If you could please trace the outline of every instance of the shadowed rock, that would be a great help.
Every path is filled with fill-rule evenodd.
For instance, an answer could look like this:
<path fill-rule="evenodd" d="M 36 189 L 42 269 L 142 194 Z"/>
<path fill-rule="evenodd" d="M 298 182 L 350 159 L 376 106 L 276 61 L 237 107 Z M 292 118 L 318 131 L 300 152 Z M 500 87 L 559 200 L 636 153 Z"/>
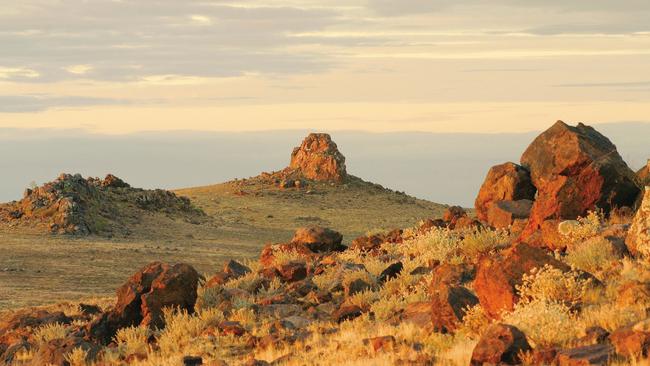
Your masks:
<path fill-rule="evenodd" d="M 487 328 L 473 351 L 470 366 L 495 365 L 515 365 L 520 364 L 520 355 L 524 352 L 529 351 L 531 348 L 527 341 L 525 336 L 520 330 L 513 326 L 504 324 L 495 324 Z"/>
<path fill-rule="evenodd" d="M 646 187 L 644 197 L 640 207 L 634 217 L 633 222 L 628 232 L 625 243 L 629 251 L 634 255 L 641 254 L 646 256 L 650 255 L 650 188 Z"/>
<path fill-rule="evenodd" d="M 163 308 L 167 307 L 180 309 L 193 313 L 197 297 L 197 291 L 199 275 L 193 267 L 187 264 L 182 264 L 171 265 L 159 262 L 153 262 L 135 274 L 117 290 L 117 301 L 112 311 L 105 313 L 88 327 L 90 335 L 101 342 L 109 343 L 119 328 L 142 325 L 154 328 L 164 328 Z"/>
<path fill-rule="evenodd" d="M 536 189 L 533 185 L 531 180 L 529 171 L 525 168 L 513 163 L 510 162 L 499 165 L 493 166 L 489 171 L 475 201 L 476 214 L 479 219 L 489 223 L 489 209 L 492 203 L 496 201 L 505 201 L 534 200 Z"/>

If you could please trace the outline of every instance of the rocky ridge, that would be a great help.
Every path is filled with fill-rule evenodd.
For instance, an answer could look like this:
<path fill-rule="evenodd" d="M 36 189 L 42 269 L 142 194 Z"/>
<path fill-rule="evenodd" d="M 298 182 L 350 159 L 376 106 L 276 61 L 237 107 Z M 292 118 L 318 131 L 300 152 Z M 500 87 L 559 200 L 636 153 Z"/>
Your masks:
<path fill-rule="evenodd" d="M 188 199 L 162 189 L 150 190 L 134 188 L 114 175 L 109 174 L 104 179 L 94 178 L 84 178 L 80 175 L 62 174 L 57 179 L 38 187 L 26 189 L 22 200 L 0 205 L 0 221 L 10 225 L 33 226 L 57 234 L 94 235 L 128 235 L 130 226 L 138 223 L 141 215 L 154 212 L 198 222 L 203 218 L 204 214 L 193 206 Z"/>

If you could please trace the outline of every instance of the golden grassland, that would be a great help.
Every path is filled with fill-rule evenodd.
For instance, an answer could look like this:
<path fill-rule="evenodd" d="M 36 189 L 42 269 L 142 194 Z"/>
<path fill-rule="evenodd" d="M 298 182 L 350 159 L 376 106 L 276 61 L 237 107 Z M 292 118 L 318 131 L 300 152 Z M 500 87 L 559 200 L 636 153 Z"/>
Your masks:
<path fill-rule="evenodd" d="M 274 279 L 269 287 L 256 292 L 249 289 L 260 275 L 255 271 L 261 265 L 255 261 L 245 261 L 253 272 L 218 287 L 199 290 L 198 311 L 194 314 L 166 311 L 166 329 L 153 331 L 142 327 L 122 329 L 116 337 L 117 347 L 103 349 L 99 361 L 109 365 L 124 365 L 127 359 L 134 365 L 178 365 L 184 355 L 201 355 L 206 363 L 224 361 L 229 365 L 244 365 L 252 358 L 284 365 L 387 365 L 415 363 L 430 359 L 439 365 L 468 365 L 472 350 L 482 332 L 491 322 L 478 306 L 470 308 L 456 334 L 436 333 L 408 322 L 391 323 L 391 318 L 410 304 L 429 300 L 427 288 L 432 274 L 411 274 L 412 270 L 435 260 L 444 263 L 473 264 L 483 255 L 497 252 L 507 247 L 512 239 L 507 231 L 434 229 L 422 235 L 411 229 L 405 232 L 406 241 L 401 244 L 384 243 L 382 247 L 391 262 L 401 261 L 405 269 L 396 277 L 380 285 L 376 279 L 388 262 L 366 253 L 352 250 L 334 254 L 336 262 L 364 264 L 365 270 L 358 266 L 336 266 L 314 277 L 313 281 L 320 289 L 331 291 L 335 301 L 356 305 L 366 310 L 363 316 L 340 324 L 325 320 L 309 320 L 302 327 L 306 332 L 295 343 L 279 342 L 265 348 L 252 346 L 251 337 L 263 337 L 270 334 L 272 326 L 278 319 L 291 315 L 308 318 L 298 309 L 274 312 L 255 311 L 253 305 L 263 298 L 286 293 L 288 285 Z M 618 257 L 614 252 L 595 252 L 592 247 L 605 223 L 596 213 L 568 227 L 562 228 L 562 233 L 572 244 L 568 254 L 556 253 L 556 257 L 573 266 L 573 271 L 564 273 L 551 267 L 541 267 L 527 275 L 518 290 L 522 298 L 513 311 L 502 314 L 502 320 L 521 329 L 534 347 L 570 347 L 577 344 L 587 328 L 596 325 L 610 331 L 645 320 L 650 298 L 636 297 L 629 299 L 619 296 L 620 286 L 631 281 L 650 281 L 650 263 L 644 259 L 638 260 Z M 370 290 L 348 297 L 342 291 L 332 290 L 335 284 L 349 282 L 361 277 L 373 286 Z M 73 326 L 54 325 L 35 330 L 37 338 L 43 342 L 65 336 Z M 213 329 L 223 320 L 239 321 L 248 333 L 242 337 L 221 334 Z M 396 339 L 389 348 L 377 352 L 364 343 L 363 338 L 391 335 Z M 218 294 L 225 289 L 238 289 L 240 295 L 228 310 L 219 308 Z M 67 355 L 73 366 L 91 365 L 83 351 L 77 350 Z M 612 365 L 649 365 L 646 359 L 613 359 Z M 279 263 L 299 259 L 298 253 L 287 252 L 275 258 Z M 580 276 L 579 270 L 588 270 L 598 281 Z M 71 314 L 79 310 L 73 305 L 58 305 Z M 27 361 L 32 357 L 28 352 L 20 357 Z M 523 359 L 526 365 L 531 355 L 524 354 Z M 153 335 L 155 342 L 146 342 Z"/>
<path fill-rule="evenodd" d="M 297 227 L 312 225 L 330 226 L 341 232 L 347 242 L 369 231 L 412 226 L 420 219 L 440 216 L 444 206 L 385 189 L 351 176 L 350 182 L 339 187 L 324 183 L 313 183 L 305 189 L 282 189 L 252 180 L 242 189 L 242 180 L 205 187 L 177 190 L 178 194 L 191 198 L 194 205 L 202 209 L 209 215 L 205 223 L 194 224 L 159 213 L 148 213 L 132 228 L 129 236 L 112 238 L 59 236 L 44 234 L 34 228 L 0 226 L 0 309 L 48 304 L 56 301 L 81 299 L 94 296 L 111 296 L 128 275 L 154 260 L 189 263 L 205 274 L 212 274 L 228 259 L 256 258 L 265 243 L 288 241 Z"/>

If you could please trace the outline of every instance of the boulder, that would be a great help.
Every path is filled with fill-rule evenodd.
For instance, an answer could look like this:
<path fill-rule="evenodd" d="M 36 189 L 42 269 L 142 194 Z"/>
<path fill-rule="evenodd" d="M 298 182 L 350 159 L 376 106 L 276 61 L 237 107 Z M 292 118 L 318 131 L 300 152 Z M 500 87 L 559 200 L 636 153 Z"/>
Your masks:
<path fill-rule="evenodd" d="M 511 311 L 520 298 L 515 287 L 521 284 L 523 275 L 529 273 L 532 269 L 542 267 L 547 264 L 564 271 L 570 271 L 569 267 L 548 254 L 544 249 L 533 247 L 523 243 L 519 243 L 497 255 L 482 258 L 479 262 L 476 272 L 474 287 L 481 305 L 488 316 L 498 319 L 503 311 Z"/>
<path fill-rule="evenodd" d="M 348 248 L 341 244 L 342 240 L 342 235 L 334 230 L 317 226 L 311 226 L 297 229 L 292 239 L 291 243 L 304 245 L 309 248 L 312 252 L 321 253 L 335 251 L 342 251 Z"/>
<path fill-rule="evenodd" d="M 479 302 L 477 297 L 464 287 L 445 284 L 434 280 L 429 288 L 429 292 L 431 300 L 431 317 L 434 330 L 445 333 L 450 333 L 454 332 L 463 319 L 464 315 L 468 308 L 475 306 Z"/>
<path fill-rule="evenodd" d="M 370 290 L 372 286 L 362 279 L 356 279 L 344 285 L 344 292 L 346 297 L 349 297 L 362 292 Z"/>
<path fill-rule="evenodd" d="M 89 333 L 93 338 L 105 343 L 110 342 L 119 328 L 142 325 L 154 328 L 164 328 L 164 322 L 162 310 L 166 307 L 176 308 L 193 313 L 197 297 L 197 290 L 199 279 L 199 275 L 193 267 L 187 264 L 179 264 L 171 265 L 159 262 L 153 262 L 129 278 L 130 279 L 117 290 L 117 301 L 112 311 L 103 314 L 88 326 Z"/>
<path fill-rule="evenodd" d="M 650 187 L 646 187 L 642 202 L 634 217 L 632 224 L 628 232 L 625 242 L 629 252 L 635 255 L 639 255 L 650 256 Z"/>
<path fill-rule="evenodd" d="M 610 140 L 592 128 L 581 123 L 574 127 L 559 121 L 534 140 L 521 157 L 521 164 L 529 170 L 533 184 L 537 189 L 537 196 L 531 211 L 529 223 L 521 237 L 526 238 L 540 228 L 542 222 L 548 219 L 575 219 L 597 208 L 602 209 L 607 213 L 615 207 L 633 206 L 639 192 L 635 174 L 623 160 Z"/>
<path fill-rule="evenodd" d="M 528 219 L 533 203 L 533 201 L 526 199 L 513 201 L 510 200 L 496 201 L 491 202 L 488 209 L 486 222 L 491 226 L 495 228 L 506 228 L 512 225 L 517 220 L 524 219 Z"/>
<path fill-rule="evenodd" d="M 293 261 L 288 263 L 277 266 L 276 269 L 283 281 L 293 283 L 305 279 L 307 275 L 307 268 L 305 262 Z"/>
<path fill-rule="evenodd" d="M 397 325 L 404 322 L 413 324 L 419 327 L 430 329 L 432 325 L 432 304 L 428 301 L 417 302 L 408 304 L 405 309 L 393 316 L 389 322 L 394 325 Z"/>
<path fill-rule="evenodd" d="M 332 140 L 330 135 L 322 133 L 310 133 L 303 141 L 301 145 L 293 150 L 291 157 L 290 168 L 301 172 L 304 177 L 312 180 L 319 181 L 342 182 L 347 176 L 345 162 L 345 158 L 339 151 L 336 144 Z"/>
<path fill-rule="evenodd" d="M 513 326 L 505 324 L 495 324 L 488 327 L 473 350 L 470 366 L 495 365 L 516 365 L 521 364 L 520 355 L 532 349 L 526 340 L 526 336 L 520 330 Z"/>
<path fill-rule="evenodd" d="M 350 249 L 363 251 L 366 252 L 371 252 L 376 251 L 380 248 L 382 244 L 387 243 L 391 243 L 396 244 L 404 242 L 402 236 L 403 232 L 404 231 L 400 229 L 396 229 L 386 233 L 382 233 L 359 237 L 353 240 L 350 246 Z"/>
<path fill-rule="evenodd" d="M 488 223 L 488 211 L 492 202 L 499 201 L 507 201 L 534 200 L 535 196 L 536 190 L 532 183 L 529 172 L 526 168 L 510 162 L 494 166 L 489 170 L 484 182 L 475 201 L 476 214 L 479 219 Z"/>

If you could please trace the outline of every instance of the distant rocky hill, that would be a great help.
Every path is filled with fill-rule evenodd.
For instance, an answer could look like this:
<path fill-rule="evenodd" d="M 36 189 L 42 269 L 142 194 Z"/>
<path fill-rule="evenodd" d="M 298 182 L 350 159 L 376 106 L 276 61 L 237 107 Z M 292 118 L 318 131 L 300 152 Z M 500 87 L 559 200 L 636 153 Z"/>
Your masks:
<path fill-rule="evenodd" d="M 61 174 L 56 180 L 38 187 L 26 189 L 22 200 L 0 205 L 0 221 L 13 226 L 28 226 L 58 234 L 95 235 L 129 235 L 132 226 L 138 223 L 144 214 L 157 213 L 197 223 L 205 221 L 205 214 L 200 210 L 193 207 L 188 199 L 164 190 L 149 190 L 134 188 L 120 179 L 110 174 L 103 179 L 95 178 L 84 178 L 80 175 Z"/>

